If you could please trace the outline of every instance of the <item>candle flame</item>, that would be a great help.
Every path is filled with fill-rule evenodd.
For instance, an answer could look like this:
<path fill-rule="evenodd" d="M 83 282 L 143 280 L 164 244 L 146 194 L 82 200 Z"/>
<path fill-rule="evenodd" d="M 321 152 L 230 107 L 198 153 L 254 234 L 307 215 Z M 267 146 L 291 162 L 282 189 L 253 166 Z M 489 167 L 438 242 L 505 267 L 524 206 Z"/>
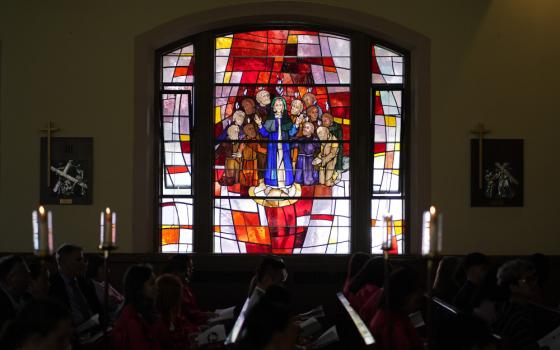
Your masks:
<path fill-rule="evenodd" d="M 430 209 L 430 213 L 431 215 L 435 215 L 436 211 L 436 210 L 435 206 L 431 206 Z"/>
<path fill-rule="evenodd" d="M 39 210 L 39 214 L 42 215 L 46 214 L 45 213 L 45 210 L 43 206 L 40 206 L 38 210 Z"/>
<path fill-rule="evenodd" d="M 110 214 L 111 212 L 110 208 L 108 206 L 105 211 L 106 211 L 107 214 Z"/>

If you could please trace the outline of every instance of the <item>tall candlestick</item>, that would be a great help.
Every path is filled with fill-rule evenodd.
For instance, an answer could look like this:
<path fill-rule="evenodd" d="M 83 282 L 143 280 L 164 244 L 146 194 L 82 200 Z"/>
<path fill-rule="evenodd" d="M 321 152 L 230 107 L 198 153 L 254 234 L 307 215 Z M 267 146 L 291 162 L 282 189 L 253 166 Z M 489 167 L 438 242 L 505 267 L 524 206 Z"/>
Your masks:
<path fill-rule="evenodd" d="M 100 219 L 100 242 L 99 249 L 115 248 L 116 244 L 116 212 L 111 212 L 111 208 L 106 208 L 105 212 L 101 212 Z"/>
<path fill-rule="evenodd" d="M 386 251 L 388 251 L 392 249 L 393 224 L 392 215 L 387 214 L 383 216 L 383 232 L 382 249 Z"/>
<path fill-rule="evenodd" d="M 437 212 L 435 207 L 431 206 L 429 211 L 425 211 L 423 215 L 422 247 L 422 255 L 428 255 L 433 256 L 440 253 L 442 249 L 442 215 Z"/>
<path fill-rule="evenodd" d="M 42 205 L 38 209 L 32 212 L 33 247 L 35 255 L 42 257 L 46 257 L 51 255 L 53 251 L 52 222 L 52 211 L 46 211 Z"/>

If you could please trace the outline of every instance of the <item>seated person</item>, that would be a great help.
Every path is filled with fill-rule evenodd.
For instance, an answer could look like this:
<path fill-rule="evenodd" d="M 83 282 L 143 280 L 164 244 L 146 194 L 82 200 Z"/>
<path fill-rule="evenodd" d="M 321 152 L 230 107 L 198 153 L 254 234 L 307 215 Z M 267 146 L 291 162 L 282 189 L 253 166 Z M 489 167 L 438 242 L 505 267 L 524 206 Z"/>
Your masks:
<path fill-rule="evenodd" d="M 359 313 L 359 310 L 375 292 L 383 286 L 385 276 L 384 267 L 384 260 L 380 257 L 375 257 L 369 259 L 366 263 L 357 273 L 350 284 L 349 287 L 348 299 L 352 307 Z"/>
<path fill-rule="evenodd" d="M 29 298 L 27 291 L 30 283 L 29 270 L 27 265 L 22 257 L 15 255 L 9 255 L 0 259 L 0 330 L 5 322 L 14 318 L 19 310 L 21 310 Z"/>
<path fill-rule="evenodd" d="M 296 344 L 299 328 L 296 323 L 296 320 L 289 308 L 286 301 L 286 291 L 282 292 L 280 286 L 271 286 L 267 291 L 252 309 L 245 322 L 245 335 L 236 349 L 248 350 L 267 349 L 290 350 L 294 349 Z"/>
<path fill-rule="evenodd" d="M 44 261 L 38 258 L 34 258 L 29 261 L 30 281 L 28 292 L 32 298 L 43 298 L 48 296 L 50 288 L 50 272 L 47 265 Z"/>
<path fill-rule="evenodd" d="M 157 335 L 155 324 L 157 320 L 155 305 L 155 298 L 156 294 L 155 279 L 152 268 L 144 265 L 133 265 L 126 271 L 124 279 L 124 293 L 125 299 L 124 304 L 116 323 L 110 335 L 113 348 L 117 350 L 133 349 L 138 350 L 157 350 L 161 349 Z"/>
<path fill-rule="evenodd" d="M 250 301 L 247 309 L 247 313 L 252 308 L 271 286 L 280 285 L 286 281 L 288 275 L 285 263 L 281 257 L 270 255 L 263 258 L 257 269 L 249 290 Z"/>
<path fill-rule="evenodd" d="M 86 266 L 82 248 L 71 244 L 64 244 L 57 250 L 56 257 L 58 268 L 57 273 L 52 276 L 51 281 L 50 296 L 62 302 L 71 312 L 75 327 L 82 324 L 95 314 L 99 314 L 100 318 L 100 322 L 104 323 L 104 314 L 103 309 L 98 299 L 92 282 L 84 278 Z"/>
<path fill-rule="evenodd" d="M 453 304 L 459 309 L 466 312 L 471 312 L 473 308 L 473 302 L 474 296 L 482 281 L 488 268 L 488 261 L 486 256 L 480 253 L 469 253 L 464 257 L 461 264 L 461 268 L 465 274 L 466 280 L 462 287 L 461 287 L 453 300 Z"/>
<path fill-rule="evenodd" d="M 416 272 L 408 268 L 403 268 L 393 272 L 389 278 L 389 292 L 384 291 L 381 297 L 381 304 L 379 309 L 369 324 L 369 328 L 376 341 L 376 349 L 383 350 L 424 350 L 423 342 L 417 333 L 408 315 L 418 310 L 422 299 L 422 293 Z"/>
<path fill-rule="evenodd" d="M 68 309 L 62 304 L 56 300 L 52 299 L 37 299 L 31 301 L 24 306 L 13 322 L 10 322 L 0 340 L 0 348 L 2 349 L 37 350 L 35 349 L 49 350 L 70 349 L 73 332 L 71 315 Z"/>
<path fill-rule="evenodd" d="M 508 293 L 508 297 L 505 301 L 501 302 L 496 305 L 496 319 L 492 325 L 493 331 L 505 338 L 511 349 L 515 350 L 520 349 L 539 349 L 536 333 L 535 325 L 529 304 L 535 296 L 537 280 L 536 271 L 534 267 L 530 262 L 518 259 L 507 262 L 499 268 L 497 273 L 498 285 Z"/>
<path fill-rule="evenodd" d="M 438 298 L 447 303 L 451 304 L 459 289 L 457 281 L 455 278 L 455 273 L 459 264 L 459 258 L 451 256 L 446 256 L 441 259 L 438 265 L 434 282 L 432 296 Z"/>
<path fill-rule="evenodd" d="M 95 288 L 96 295 L 100 303 L 104 308 L 105 304 L 105 284 L 106 278 L 105 273 L 104 258 L 100 255 L 95 255 L 89 256 L 86 273 L 86 278 L 91 281 Z M 110 284 L 109 284 L 107 308 L 110 314 L 110 318 L 114 320 L 117 311 L 124 301 L 124 297 Z"/>
<path fill-rule="evenodd" d="M 182 293 L 181 312 L 184 318 L 194 325 L 199 326 L 206 324 L 209 318 L 213 317 L 214 313 L 201 310 L 198 304 L 197 299 L 190 285 L 192 280 L 194 269 L 194 263 L 191 256 L 184 254 L 179 254 L 171 257 L 163 270 L 163 273 L 172 274 L 178 277 L 182 284 Z"/>
<path fill-rule="evenodd" d="M 352 280 L 356 275 L 359 270 L 363 267 L 370 257 L 368 254 L 361 252 L 356 253 L 352 254 L 349 260 L 348 264 L 347 273 L 343 288 L 343 293 L 348 299 L 350 284 Z"/>
<path fill-rule="evenodd" d="M 177 276 L 170 274 L 164 274 L 156 279 L 156 309 L 159 315 L 159 318 L 155 325 L 156 338 L 158 339 L 162 350 L 184 350 L 190 348 L 189 339 L 189 335 L 196 331 L 196 327 L 189 323 L 182 317 L 181 310 L 182 295 L 183 287 L 181 282 Z"/>

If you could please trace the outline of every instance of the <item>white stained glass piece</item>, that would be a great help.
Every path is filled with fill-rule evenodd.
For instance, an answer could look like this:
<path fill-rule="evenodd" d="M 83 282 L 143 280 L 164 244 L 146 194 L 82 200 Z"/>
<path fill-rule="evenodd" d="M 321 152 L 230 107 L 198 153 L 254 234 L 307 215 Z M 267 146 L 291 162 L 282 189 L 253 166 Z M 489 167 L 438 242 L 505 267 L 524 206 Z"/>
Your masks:
<path fill-rule="evenodd" d="M 333 57 L 333 59 L 334 63 L 337 68 L 341 68 L 350 69 L 350 58 L 348 57 Z"/>
<path fill-rule="evenodd" d="M 337 57 L 335 56 L 344 57 L 349 57 L 350 55 L 350 41 L 347 39 L 338 38 L 330 37 L 329 40 L 329 45 L 332 56 Z"/>
<path fill-rule="evenodd" d="M 216 57 L 216 73 L 226 72 L 225 71 L 225 69 L 228 61 L 228 57 Z"/>
<path fill-rule="evenodd" d="M 349 84 L 350 82 L 350 71 L 349 69 L 345 69 L 337 68 L 338 75 L 340 83 L 343 84 Z"/>
<path fill-rule="evenodd" d="M 189 66 L 192 59 L 192 56 L 180 56 L 178 60 L 177 66 L 187 67 Z"/>
<path fill-rule="evenodd" d="M 177 214 L 176 207 L 167 205 L 168 206 L 165 206 L 161 207 L 161 219 L 162 225 L 179 225 L 179 218 Z"/>
<path fill-rule="evenodd" d="M 306 44 L 304 43 L 313 44 L 317 44 L 319 43 L 318 36 L 314 35 L 298 35 L 298 43 L 301 44 Z"/>
<path fill-rule="evenodd" d="M 377 57 L 377 62 L 381 72 L 384 75 L 394 75 L 392 60 L 390 57 Z"/>
<path fill-rule="evenodd" d="M 385 79 L 388 84 L 399 84 L 403 83 L 403 79 L 402 76 L 396 76 L 384 75 Z"/>
<path fill-rule="evenodd" d="M 299 57 L 319 57 L 321 56 L 320 47 L 319 45 L 311 44 L 298 44 L 297 50 L 298 48 L 297 55 Z"/>
<path fill-rule="evenodd" d="M 325 83 L 325 79 L 323 66 L 317 65 L 311 65 L 313 79 L 315 84 L 323 84 Z"/>
<path fill-rule="evenodd" d="M 322 36 L 320 38 L 320 42 L 322 54 L 323 57 L 330 57 L 331 55 L 328 39 L 328 37 Z"/>
<path fill-rule="evenodd" d="M 192 244 L 192 230 L 188 229 L 180 229 L 179 242 L 179 243 L 184 244 Z"/>
<path fill-rule="evenodd" d="M 374 50 L 375 48 L 375 55 L 378 57 L 388 56 L 391 57 L 395 57 L 402 56 L 397 53 L 388 49 L 382 47 L 378 45 L 375 45 Z"/>
<path fill-rule="evenodd" d="M 227 239 L 220 239 L 221 253 L 238 253 L 240 252 L 239 247 L 236 241 L 231 240 Z"/>
<path fill-rule="evenodd" d="M 172 82 L 173 80 L 173 76 L 175 68 L 163 68 L 163 76 L 162 78 L 164 83 L 167 82 Z"/>
<path fill-rule="evenodd" d="M 372 76 L 372 83 L 375 84 L 385 84 L 386 82 L 385 78 L 381 74 L 375 73 L 373 73 Z"/>
<path fill-rule="evenodd" d="M 164 55 L 163 58 L 162 63 L 163 67 L 176 67 L 179 59 L 179 57 L 175 55 Z"/>

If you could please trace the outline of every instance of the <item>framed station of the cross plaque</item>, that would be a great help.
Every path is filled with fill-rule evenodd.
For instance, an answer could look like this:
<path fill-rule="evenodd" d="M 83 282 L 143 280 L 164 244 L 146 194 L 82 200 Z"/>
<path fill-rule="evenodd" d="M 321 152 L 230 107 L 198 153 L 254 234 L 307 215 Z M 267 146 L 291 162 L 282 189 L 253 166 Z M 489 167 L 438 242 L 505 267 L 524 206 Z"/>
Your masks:
<path fill-rule="evenodd" d="M 483 139 L 482 144 L 482 148 L 480 148 L 479 139 L 471 139 L 471 207 L 522 207 L 524 202 L 523 199 L 524 192 L 523 167 L 523 139 Z M 482 159 L 479 158 L 482 153 Z"/>
<path fill-rule="evenodd" d="M 48 137 L 42 137 L 40 151 L 40 204 L 60 204 L 64 205 L 79 204 L 92 204 L 92 199 L 93 185 L 92 181 L 93 177 L 93 138 L 86 138 L 54 137 L 50 139 L 51 143 L 50 148 L 50 157 L 49 152 Z"/>

